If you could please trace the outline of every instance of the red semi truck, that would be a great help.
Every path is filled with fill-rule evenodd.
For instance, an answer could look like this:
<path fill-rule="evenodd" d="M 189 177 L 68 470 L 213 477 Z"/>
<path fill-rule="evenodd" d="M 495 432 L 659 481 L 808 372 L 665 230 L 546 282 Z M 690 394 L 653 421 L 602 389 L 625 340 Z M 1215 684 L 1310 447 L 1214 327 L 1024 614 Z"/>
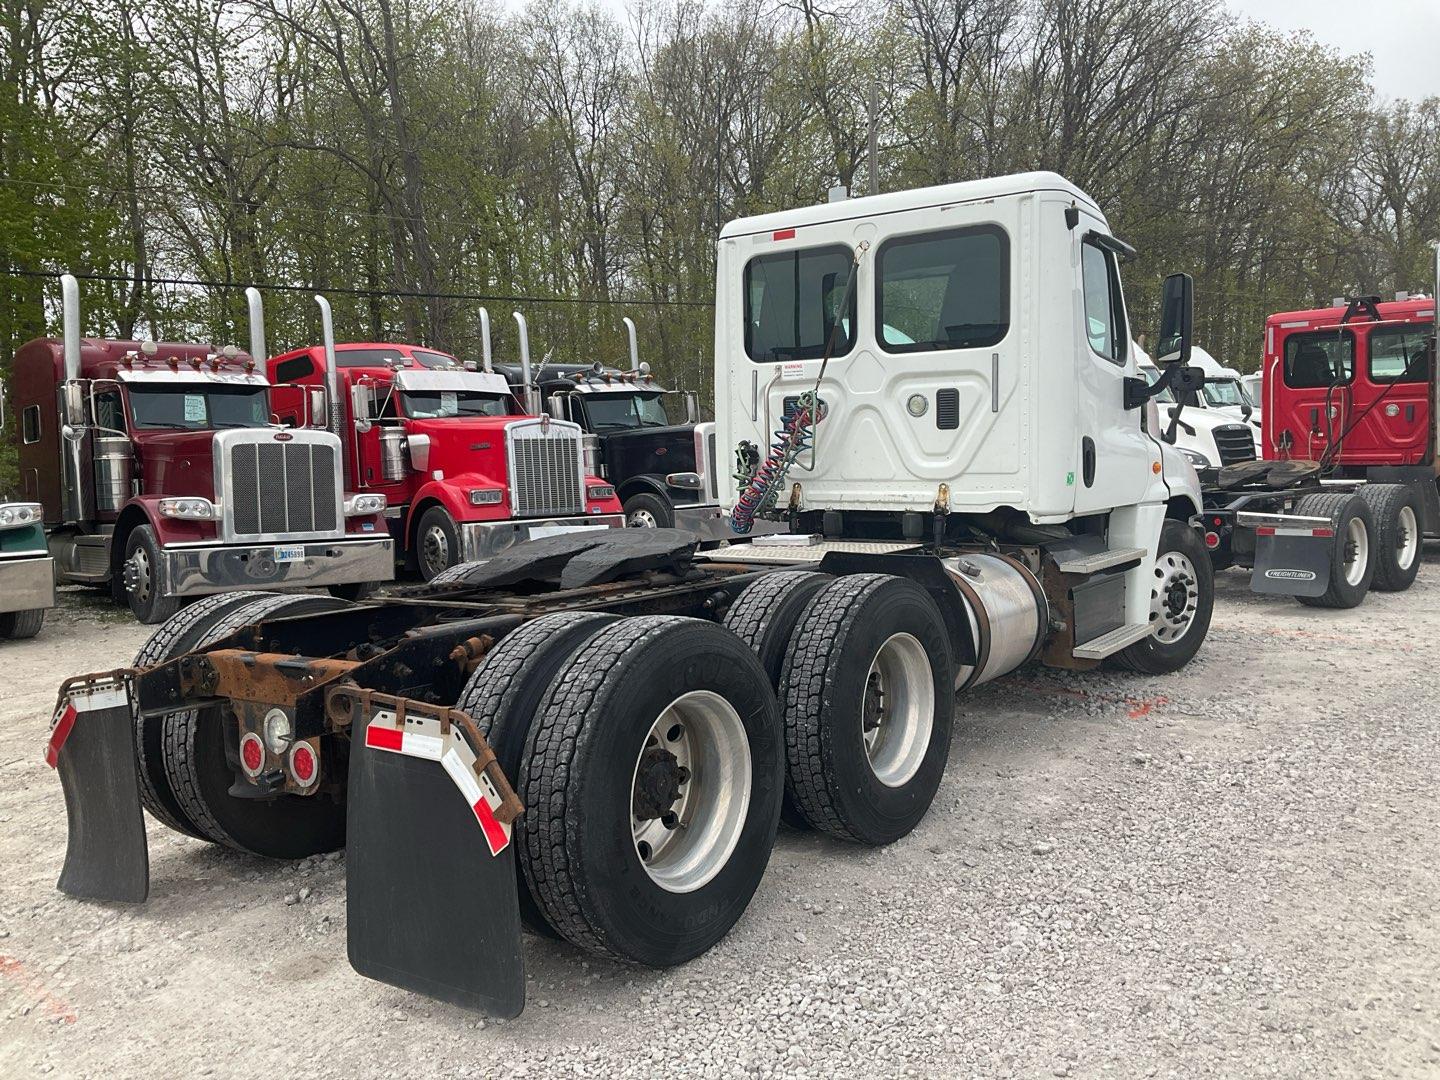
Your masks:
<path fill-rule="evenodd" d="M 483 364 L 475 371 L 447 353 L 405 344 L 363 343 L 335 344 L 328 316 L 323 321 L 324 343 L 274 356 L 267 365 L 276 384 L 276 411 L 282 420 L 303 427 L 309 388 L 321 385 L 333 374 L 337 383 L 347 482 L 357 491 L 381 495 L 387 500 L 389 528 L 401 551 L 427 581 L 458 563 L 483 560 L 520 541 L 581 529 L 622 526 L 625 520 L 613 486 L 595 474 L 580 426 L 537 413 L 521 316 L 523 381 L 518 406 L 507 379 L 492 369 L 488 313 L 481 311 Z"/>
<path fill-rule="evenodd" d="M 11 388 L 23 499 L 43 507 L 44 526 L 59 581 L 107 586 L 145 623 L 161 622 L 177 612 L 185 598 L 237 589 L 322 586 L 351 599 L 393 576 L 393 546 L 384 528 L 383 501 L 367 496 L 347 497 L 341 483 L 339 438 L 331 431 L 284 429 L 272 422 L 271 385 L 250 355 L 229 346 L 81 338 L 78 283 L 67 274 L 62 278 L 63 340 L 35 339 L 16 351 Z M 252 341 L 263 337 L 252 301 Z"/>

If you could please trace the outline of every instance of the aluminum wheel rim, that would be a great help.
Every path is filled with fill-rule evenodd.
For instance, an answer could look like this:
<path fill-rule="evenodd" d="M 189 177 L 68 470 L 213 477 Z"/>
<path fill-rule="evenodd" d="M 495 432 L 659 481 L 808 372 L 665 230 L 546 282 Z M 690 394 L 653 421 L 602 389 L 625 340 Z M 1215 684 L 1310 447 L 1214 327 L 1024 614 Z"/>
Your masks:
<path fill-rule="evenodd" d="M 1152 590 L 1152 602 L 1150 618 L 1155 638 L 1163 643 L 1172 644 L 1182 639 L 1192 628 L 1198 608 L 1198 575 L 1192 561 L 1183 553 L 1172 551 L 1162 553 L 1157 559 L 1155 569 L 1156 583 Z"/>
<path fill-rule="evenodd" d="M 1358 517 L 1352 517 L 1348 522 L 1344 545 L 1344 576 L 1348 585 L 1357 586 L 1363 581 L 1369 559 L 1368 546 L 1368 531 L 1363 520 Z"/>
<path fill-rule="evenodd" d="M 1419 532 L 1417 519 L 1412 507 L 1402 506 L 1398 518 L 1397 553 L 1397 562 L 1400 569 L 1408 570 L 1419 553 Z"/>
<path fill-rule="evenodd" d="M 661 711 L 642 742 L 632 774 L 630 804 L 633 845 L 642 867 L 653 882 L 670 893 L 691 893 L 709 883 L 728 863 L 744 829 L 751 795 L 752 769 L 750 746 L 742 720 L 732 705 L 718 693 L 696 690 L 680 696 Z M 663 816 L 648 816 L 657 808 L 653 799 L 642 809 L 645 791 L 653 791 L 657 777 L 675 797 L 658 800 L 665 805 Z"/>
<path fill-rule="evenodd" d="M 432 525 L 425 533 L 422 543 L 422 551 L 427 569 L 432 577 L 450 566 L 450 555 L 448 539 L 443 528 L 439 525 Z"/>
<path fill-rule="evenodd" d="M 140 545 L 131 556 L 131 564 L 133 571 L 133 585 L 131 592 L 139 602 L 144 603 L 149 599 L 151 576 L 148 555 L 144 547 Z"/>
<path fill-rule="evenodd" d="M 876 778 L 887 787 L 900 787 L 914 777 L 924 760 L 930 744 L 934 721 L 935 701 L 933 672 L 928 655 L 920 641 L 909 633 L 896 633 L 882 643 L 866 675 L 861 713 L 861 732 L 869 765 Z"/>
<path fill-rule="evenodd" d="M 631 512 L 627 518 L 627 526 L 637 528 L 658 528 L 658 523 L 653 513 L 645 509 L 638 509 Z"/>

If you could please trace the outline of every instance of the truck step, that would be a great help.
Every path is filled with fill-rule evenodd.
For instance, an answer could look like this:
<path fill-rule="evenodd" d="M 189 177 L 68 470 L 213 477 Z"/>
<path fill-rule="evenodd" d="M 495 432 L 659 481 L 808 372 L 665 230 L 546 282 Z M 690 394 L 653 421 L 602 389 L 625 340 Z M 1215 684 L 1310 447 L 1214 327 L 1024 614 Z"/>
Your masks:
<path fill-rule="evenodd" d="M 918 543 L 867 541 L 823 541 L 801 545 L 790 543 L 769 543 L 758 539 L 751 543 L 741 543 L 705 552 L 697 552 L 694 558 L 727 563 L 788 563 L 793 564 L 818 563 L 828 554 L 834 552 L 858 554 L 893 554 L 919 550 Z"/>
<path fill-rule="evenodd" d="M 1097 660 L 1104 659 L 1143 639 L 1152 632 L 1149 622 L 1123 625 L 1102 635 L 1074 648 L 1072 654 L 1075 658 Z"/>
<path fill-rule="evenodd" d="M 1090 574 L 1128 564 L 1137 563 L 1147 555 L 1146 548 L 1117 548 L 1086 555 L 1077 555 L 1058 563 L 1058 568 L 1062 573 L 1073 574 Z"/>

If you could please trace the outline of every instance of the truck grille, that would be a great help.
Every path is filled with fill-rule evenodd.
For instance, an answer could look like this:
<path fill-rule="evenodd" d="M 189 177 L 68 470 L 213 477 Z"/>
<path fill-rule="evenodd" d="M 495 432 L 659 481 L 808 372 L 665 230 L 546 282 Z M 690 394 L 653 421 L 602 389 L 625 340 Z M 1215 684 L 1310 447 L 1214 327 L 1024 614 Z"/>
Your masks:
<path fill-rule="evenodd" d="M 508 425 L 507 436 L 510 448 L 512 511 L 518 517 L 541 517 L 578 515 L 584 513 L 584 495 L 582 475 L 583 450 L 581 433 L 578 425 L 557 421 L 532 420 Z"/>
<path fill-rule="evenodd" d="M 228 448 L 230 488 L 225 508 L 231 533 L 237 537 L 288 536 L 317 533 L 334 534 L 339 530 L 338 495 L 339 472 L 334 446 L 310 441 L 240 442 Z"/>
<path fill-rule="evenodd" d="M 1249 427 L 1242 424 L 1220 426 L 1213 431 L 1222 466 L 1255 459 L 1254 440 Z"/>

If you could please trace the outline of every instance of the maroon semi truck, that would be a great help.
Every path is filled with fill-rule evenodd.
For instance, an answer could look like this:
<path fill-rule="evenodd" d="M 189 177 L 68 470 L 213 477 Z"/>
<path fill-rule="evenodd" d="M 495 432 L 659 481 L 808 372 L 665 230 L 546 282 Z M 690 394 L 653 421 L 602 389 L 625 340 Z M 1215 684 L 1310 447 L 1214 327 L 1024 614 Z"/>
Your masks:
<path fill-rule="evenodd" d="M 267 362 L 279 419 L 302 429 L 312 390 L 333 378 L 337 387 L 333 399 L 342 411 L 336 430 L 342 435 L 347 489 L 384 497 L 390 532 L 405 557 L 427 582 L 455 564 L 486 559 L 518 542 L 576 530 L 622 526 L 625 520 L 614 486 L 595 474 L 584 431 L 576 424 L 536 415 L 523 320 L 519 316 L 524 380 L 517 394 L 491 364 L 488 313 L 481 311 L 483 362 L 478 371 L 443 351 L 392 343 L 335 343 L 327 307 L 322 303 L 323 344 L 276 355 Z"/>
<path fill-rule="evenodd" d="M 341 440 L 332 430 L 286 429 L 272 421 L 271 384 L 250 355 L 229 346 L 81 338 L 78 283 L 69 274 L 62 278 L 64 338 L 36 339 L 22 346 L 15 355 L 11 392 L 23 499 L 42 505 L 45 530 L 59 581 L 109 587 L 145 623 L 162 622 L 191 597 L 231 590 L 324 586 L 337 595 L 354 599 L 393 575 L 393 546 L 385 528 L 381 498 L 346 495 L 341 479 Z M 264 332 L 252 322 L 252 342 Z M 318 391 L 311 408 L 323 408 Z"/>

